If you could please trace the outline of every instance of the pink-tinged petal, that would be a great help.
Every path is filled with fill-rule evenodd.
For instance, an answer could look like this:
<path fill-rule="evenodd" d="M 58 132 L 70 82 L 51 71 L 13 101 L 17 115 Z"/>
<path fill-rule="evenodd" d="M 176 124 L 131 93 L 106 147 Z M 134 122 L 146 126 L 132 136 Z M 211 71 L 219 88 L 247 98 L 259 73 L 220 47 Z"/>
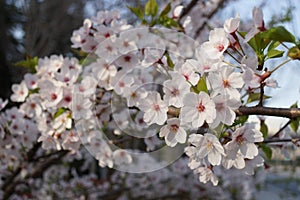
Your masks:
<path fill-rule="evenodd" d="M 199 149 L 197 152 L 197 157 L 201 158 L 201 159 L 207 156 L 209 152 L 204 143 Z"/>
<path fill-rule="evenodd" d="M 177 143 L 176 139 L 175 138 L 176 135 L 174 133 L 170 132 L 169 133 L 165 138 L 166 144 L 169 146 L 174 147 Z"/>
<path fill-rule="evenodd" d="M 245 157 L 246 158 L 252 159 L 253 158 L 258 155 L 258 150 L 255 144 L 253 143 L 249 143 L 242 145 L 240 148 L 241 152 Z"/>
<path fill-rule="evenodd" d="M 192 127 L 195 128 L 202 126 L 204 123 L 206 116 L 204 113 L 198 114 L 198 117 L 197 117 L 191 121 L 192 123 Z"/>
<path fill-rule="evenodd" d="M 176 134 L 176 140 L 180 143 L 185 143 L 186 142 L 186 138 L 187 136 L 186 132 L 183 128 L 179 127 L 178 132 Z"/>
<path fill-rule="evenodd" d="M 148 124 L 149 124 L 153 123 L 155 116 L 155 112 L 145 112 L 143 118 L 144 121 Z"/>
<path fill-rule="evenodd" d="M 214 186 L 218 185 L 218 178 L 216 176 L 212 175 L 211 179 L 211 183 L 212 182 Z"/>
<path fill-rule="evenodd" d="M 165 137 L 170 131 L 167 126 L 166 124 L 165 126 L 163 126 L 160 130 L 159 136 L 161 137 Z"/>
<path fill-rule="evenodd" d="M 192 92 L 188 93 L 183 97 L 183 101 L 184 107 L 186 106 L 193 107 L 198 104 L 198 97 L 196 93 L 190 93 Z"/>
<path fill-rule="evenodd" d="M 158 111 L 160 112 L 156 112 L 155 124 L 156 123 L 159 125 L 163 125 L 167 119 L 167 113 L 162 111 Z"/>
<path fill-rule="evenodd" d="M 244 84 L 244 82 L 242 78 L 242 74 L 240 73 L 232 73 L 229 77 L 231 87 L 236 88 L 241 88 Z"/>
<path fill-rule="evenodd" d="M 211 164 L 215 166 L 216 165 L 220 165 L 221 161 L 221 154 L 215 150 L 212 150 L 208 155 L 208 160 Z"/>
<path fill-rule="evenodd" d="M 234 163 L 234 167 L 238 169 L 242 169 L 245 168 L 245 161 L 243 157 L 242 156 L 238 156 L 235 161 Z"/>
<path fill-rule="evenodd" d="M 182 121 L 187 122 L 189 122 L 194 121 L 192 120 L 196 117 L 197 113 L 195 110 L 195 108 L 193 109 L 189 107 L 183 107 L 181 110 L 180 116 L 182 120 Z"/>

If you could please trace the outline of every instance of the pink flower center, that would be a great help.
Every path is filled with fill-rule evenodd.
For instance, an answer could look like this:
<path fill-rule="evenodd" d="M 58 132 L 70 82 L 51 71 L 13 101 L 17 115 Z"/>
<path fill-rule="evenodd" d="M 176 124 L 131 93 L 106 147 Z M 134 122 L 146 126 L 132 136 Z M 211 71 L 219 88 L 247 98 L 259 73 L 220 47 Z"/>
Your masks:
<path fill-rule="evenodd" d="M 171 94 L 174 96 L 178 96 L 179 94 L 179 90 L 175 88 L 171 91 Z"/>
<path fill-rule="evenodd" d="M 30 106 L 32 109 L 35 109 L 36 105 L 35 103 L 31 103 Z"/>
<path fill-rule="evenodd" d="M 57 96 L 54 92 L 52 95 L 51 93 L 51 98 L 52 100 L 56 100 L 57 98 Z"/>
<path fill-rule="evenodd" d="M 244 135 L 240 135 L 236 137 L 236 141 L 238 144 L 242 144 L 245 140 L 246 139 L 242 136 Z"/>
<path fill-rule="evenodd" d="M 71 102 L 71 100 L 72 100 L 70 96 L 67 96 L 63 99 L 67 102 Z"/>
<path fill-rule="evenodd" d="M 108 32 L 104 34 L 105 39 L 106 38 L 110 37 L 110 32 L 109 34 Z"/>
<path fill-rule="evenodd" d="M 124 87 L 125 85 L 126 84 L 122 81 L 120 81 L 119 84 L 120 87 Z"/>
<path fill-rule="evenodd" d="M 107 46 L 106 49 L 111 52 L 113 51 L 113 47 L 111 46 Z"/>
<path fill-rule="evenodd" d="M 228 80 L 223 80 L 223 86 L 226 88 L 230 87 L 230 84 Z"/>
<path fill-rule="evenodd" d="M 199 103 L 197 107 L 197 109 L 199 112 L 203 112 L 205 110 L 205 106 L 201 103 Z"/>
<path fill-rule="evenodd" d="M 129 43 L 126 41 L 124 41 L 123 44 L 124 47 L 129 47 Z"/>
<path fill-rule="evenodd" d="M 219 52 L 222 52 L 224 49 L 225 48 L 223 44 L 219 44 L 215 47 L 217 48 Z"/>
<path fill-rule="evenodd" d="M 130 62 L 131 60 L 131 56 L 128 56 L 128 55 L 124 57 L 124 61 L 126 62 Z"/>
<path fill-rule="evenodd" d="M 179 128 L 178 125 L 174 124 L 170 126 L 171 128 L 172 133 L 173 132 L 177 132 Z"/>
<path fill-rule="evenodd" d="M 153 108 L 155 111 L 159 111 L 160 110 L 160 106 L 157 104 L 155 104 L 154 103 Z"/>
<path fill-rule="evenodd" d="M 189 79 L 189 75 L 187 74 L 182 74 L 188 82 Z"/>

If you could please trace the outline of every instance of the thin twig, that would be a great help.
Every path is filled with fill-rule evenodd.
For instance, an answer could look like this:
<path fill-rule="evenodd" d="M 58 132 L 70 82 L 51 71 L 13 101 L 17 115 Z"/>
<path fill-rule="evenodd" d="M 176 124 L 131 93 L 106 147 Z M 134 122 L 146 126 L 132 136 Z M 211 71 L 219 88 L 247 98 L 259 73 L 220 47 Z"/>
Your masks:
<path fill-rule="evenodd" d="M 200 0 L 192 0 L 183 10 L 178 19 L 179 23 L 184 17 L 185 16 L 186 16 L 198 2 Z"/>
<path fill-rule="evenodd" d="M 290 139 L 279 139 L 265 140 L 262 142 L 258 142 L 258 144 L 261 143 L 271 143 L 286 142 L 291 142 L 295 144 L 300 141 L 300 138 L 292 138 Z"/>
<path fill-rule="evenodd" d="M 286 124 L 279 129 L 272 137 L 273 138 L 279 137 L 279 135 L 292 121 L 293 120 L 289 120 Z"/>

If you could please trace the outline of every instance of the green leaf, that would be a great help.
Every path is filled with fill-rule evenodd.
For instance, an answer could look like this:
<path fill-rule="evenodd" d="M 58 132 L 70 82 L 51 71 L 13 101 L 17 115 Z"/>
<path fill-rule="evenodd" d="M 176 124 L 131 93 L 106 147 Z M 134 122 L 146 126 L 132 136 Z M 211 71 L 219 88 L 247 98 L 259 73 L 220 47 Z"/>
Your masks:
<path fill-rule="evenodd" d="M 296 119 L 291 121 L 290 126 L 293 131 L 296 132 L 298 131 L 300 120 L 300 118 L 296 118 Z"/>
<path fill-rule="evenodd" d="M 141 20 L 142 20 L 144 19 L 144 15 L 143 10 L 141 6 L 135 7 L 133 7 L 127 6 L 127 8 Z"/>
<path fill-rule="evenodd" d="M 265 145 L 265 144 L 261 144 L 259 145 L 262 150 L 264 153 L 267 159 L 271 159 L 272 157 L 272 149 L 268 146 Z"/>
<path fill-rule="evenodd" d="M 288 42 L 295 43 L 295 39 L 294 35 L 293 35 L 282 26 L 277 26 L 279 27 L 274 27 L 269 29 L 269 30 L 262 32 L 261 37 L 262 35 L 262 38 L 268 39 L 281 42 Z"/>
<path fill-rule="evenodd" d="M 256 34 L 248 43 L 254 50 L 257 53 L 263 53 L 264 49 L 270 44 L 271 40 L 268 38 L 266 38 L 262 37 L 263 32 L 259 32 L 261 33 Z"/>
<path fill-rule="evenodd" d="M 168 3 L 165 7 L 160 14 L 160 17 L 165 16 L 170 12 L 171 8 L 171 3 Z"/>
<path fill-rule="evenodd" d="M 264 120 L 261 120 L 260 127 L 260 132 L 262 133 L 264 138 L 266 138 L 268 135 L 268 129 L 267 125 L 266 125 Z"/>
<path fill-rule="evenodd" d="M 166 52 L 165 55 L 167 59 L 167 63 L 170 68 L 173 69 L 175 65 L 172 60 L 169 54 Z"/>
<path fill-rule="evenodd" d="M 199 79 L 197 86 L 197 88 L 198 92 L 202 91 L 208 94 L 208 89 L 206 83 L 206 78 L 207 77 L 203 76 Z"/>
<path fill-rule="evenodd" d="M 148 1 L 145 6 L 145 13 L 147 16 L 151 16 L 153 17 L 157 14 L 158 10 L 158 5 L 156 1 L 157 0 L 148 0 Z"/>
<path fill-rule="evenodd" d="M 277 49 L 273 49 L 267 52 L 267 54 L 268 58 L 278 58 L 283 56 L 284 52 L 285 51 L 275 50 Z"/>
<path fill-rule="evenodd" d="M 247 101 L 247 103 L 250 103 L 256 101 L 260 99 L 260 95 L 262 94 L 258 93 L 251 93 L 248 98 Z M 263 100 L 271 98 L 270 96 L 264 95 L 263 96 Z"/>
<path fill-rule="evenodd" d="M 36 69 L 35 68 L 38 63 L 38 57 L 32 57 L 34 58 L 27 57 L 26 60 L 23 60 L 18 62 L 13 65 L 17 66 L 21 66 L 29 69 L 32 73 L 36 72 Z"/>
<path fill-rule="evenodd" d="M 240 116 L 236 117 L 236 118 L 234 122 L 231 126 L 243 125 L 248 119 L 249 116 L 247 115 L 243 115 L 245 116 Z"/>
<path fill-rule="evenodd" d="M 297 132 L 298 128 L 299 128 L 300 118 L 299 117 L 297 118 L 292 120 L 290 124 L 291 129 L 295 132 Z M 289 108 L 298 108 L 297 102 L 296 102 Z"/>
<path fill-rule="evenodd" d="M 173 27 L 177 28 L 181 28 L 178 22 L 178 21 L 175 20 L 166 16 L 162 16 L 158 19 L 157 23 L 162 25 L 168 28 L 172 28 Z"/>
<path fill-rule="evenodd" d="M 268 48 L 268 52 L 269 51 L 276 48 L 280 45 L 280 42 L 276 41 L 272 41 L 269 46 Z"/>
<path fill-rule="evenodd" d="M 65 108 L 59 108 L 56 112 L 53 117 L 53 119 L 55 119 L 65 112 L 67 109 Z"/>

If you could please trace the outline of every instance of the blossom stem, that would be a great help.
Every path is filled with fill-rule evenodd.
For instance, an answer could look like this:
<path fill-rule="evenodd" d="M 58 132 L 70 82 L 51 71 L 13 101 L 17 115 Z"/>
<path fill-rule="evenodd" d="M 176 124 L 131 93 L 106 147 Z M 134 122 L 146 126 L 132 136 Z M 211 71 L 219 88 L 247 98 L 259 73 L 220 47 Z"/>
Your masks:
<path fill-rule="evenodd" d="M 292 60 L 290 57 L 289 59 L 288 59 L 281 63 L 269 72 L 271 73 L 271 74 L 277 70 L 284 65 Z"/>
<path fill-rule="evenodd" d="M 230 52 L 226 50 L 226 53 L 237 62 L 240 64 L 242 63 L 230 53 L 228 53 Z"/>
<path fill-rule="evenodd" d="M 261 83 L 260 86 L 260 96 L 258 106 L 262 107 L 263 106 L 264 94 L 264 83 Z"/>
<path fill-rule="evenodd" d="M 279 129 L 272 137 L 273 138 L 279 137 L 279 135 L 292 121 L 293 120 L 289 120 L 286 124 Z"/>

